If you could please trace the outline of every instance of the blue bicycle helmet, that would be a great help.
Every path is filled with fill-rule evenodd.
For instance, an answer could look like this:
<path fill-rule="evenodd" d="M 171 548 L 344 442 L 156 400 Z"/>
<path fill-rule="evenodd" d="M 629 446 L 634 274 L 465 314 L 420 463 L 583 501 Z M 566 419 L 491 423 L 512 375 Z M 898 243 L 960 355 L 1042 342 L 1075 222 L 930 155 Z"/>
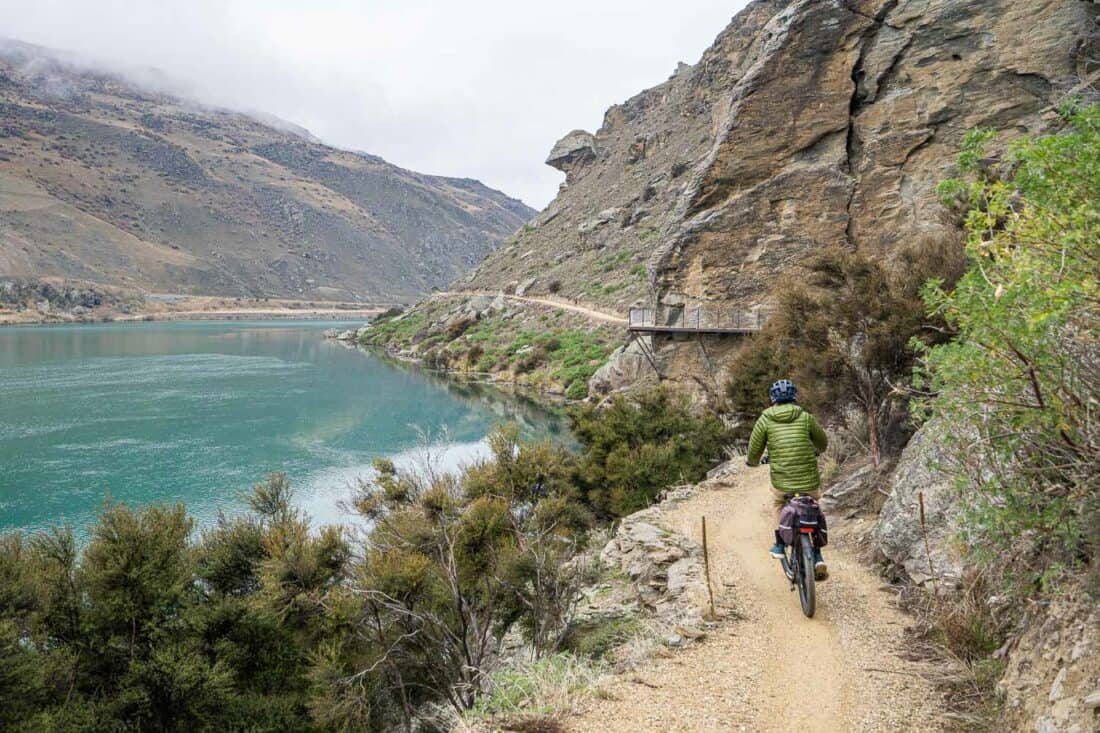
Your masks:
<path fill-rule="evenodd" d="M 797 389 L 794 383 L 788 379 L 782 379 L 775 382 L 769 389 L 769 395 L 770 399 L 773 404 L 781 404 L 795 402 L 797 395 Z"/>

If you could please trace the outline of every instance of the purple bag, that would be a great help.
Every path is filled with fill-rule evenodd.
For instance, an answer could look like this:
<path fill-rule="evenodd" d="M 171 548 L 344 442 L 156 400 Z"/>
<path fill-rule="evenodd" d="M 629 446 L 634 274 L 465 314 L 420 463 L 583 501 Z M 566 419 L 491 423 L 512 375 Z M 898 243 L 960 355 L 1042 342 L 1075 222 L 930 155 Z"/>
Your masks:
<path fill-rule="evenodd" d="M 788 546 L 793 545 L 804 527 L 812 530 L 814 548 L 821 548 L 827 545 L 828 537 L 826 518 L 819 505 L 814 499 L 808 496 L 798 496 L 791 499 L 781 511 L 779 517 L 779 526 L 776 532 L 777 538 Z"/>

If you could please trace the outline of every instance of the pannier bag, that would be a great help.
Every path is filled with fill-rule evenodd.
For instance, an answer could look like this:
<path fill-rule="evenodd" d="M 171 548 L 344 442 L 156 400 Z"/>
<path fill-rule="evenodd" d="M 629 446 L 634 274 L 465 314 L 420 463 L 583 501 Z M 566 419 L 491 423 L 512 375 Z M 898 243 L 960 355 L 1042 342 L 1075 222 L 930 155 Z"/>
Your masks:
<path fill-rule="evenodd" d="M 777 537 L 786 545 L 793 545 L 802 527 L 813 529 L 812 537 L 815 548 L 821 548 L 826 546 L 828 536 L 826 518 L 819 505 L 814 499 L 808 496 L 795 496 L 782 509 L 779 516 L 779 526 L 776 532 Z"/>

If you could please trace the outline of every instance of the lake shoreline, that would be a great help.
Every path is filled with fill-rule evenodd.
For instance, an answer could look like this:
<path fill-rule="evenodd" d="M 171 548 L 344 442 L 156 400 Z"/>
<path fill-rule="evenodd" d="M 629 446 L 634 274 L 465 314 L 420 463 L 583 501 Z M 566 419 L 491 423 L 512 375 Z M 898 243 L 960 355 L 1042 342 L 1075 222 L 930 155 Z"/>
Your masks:
<path fill-rule="evenodd" d="M 552 409 L 584 404 L 585 400 L 574 400 L 567 397 L 564 392 L 535 389 L 529 385 L 512 380 L 497 379 L 492 372 L 474 372 L 463 370 L 429 367 L 424 360 L 399 349 L 389 347 L 371 346 L 333 337 L 323 336 L 327 340 L 331 340 L 370 356 L 395 362 L 414 368 L 420 372 L 438 377 L 458 384 L 490 387 L 517 397 L 528 400 L 543 408 Z"/>
<path fill-rule="evenodd" d="M 177 293 L 136 293 L 90 285 L 78 287 L 79 283 L 46 283 L 34 289 L 0 278 L 0 326 L 160 321 L 200 320 L 207 321 L 272 320 L 368 320 L 393 307 L 392 303 L 377 301 L 181 294 Z"/>
<path fill-rule="evenodd" d="M 357 309 L 237 309 L 170 311 L 155 311 L 117 315 L 91 316 L 72 316 L 65 318 L 37 317 L 10 319 L 0 314 L 0 327 L 85 325 L 160 322 L 215 321 L 226 322 L 255 320 L 290 321 L 296 320 L 313 321 L 366 321 L 385 311 L 385 308 L 373 307 Z"/>

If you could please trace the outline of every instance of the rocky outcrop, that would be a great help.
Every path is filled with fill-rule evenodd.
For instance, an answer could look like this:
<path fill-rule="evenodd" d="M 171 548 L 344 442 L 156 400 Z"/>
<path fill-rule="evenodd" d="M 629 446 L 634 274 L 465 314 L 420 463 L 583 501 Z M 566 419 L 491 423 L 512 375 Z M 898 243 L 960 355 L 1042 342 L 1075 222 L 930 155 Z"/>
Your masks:
<path fill-rule="evenodd" d="M 1010 729 L 1043 733 L 1087 733 L 1100 729 L 1100 609 L 1083 588 L 1073 588 L 1066 591 L 1044 608 L 1038 608 L 1023 625 L 1028 630 L 1012 640 L 996 653 L 1006 661 L 1006 670 L 997 690 L 1004 698 L 1005 716 Z"/>
<path fill-rule="evenodd" d="M 921 585 L 934 578 L 939 582 L 937 590 L 949 589 L 957 584 L 963 573 L 962 557 L 958 543 L 958 515 L 961 510 L 959 494 L 952 477 L 943 470 L 947 452 L 941 437 L 942 425 L 933 420 L 921 427 L 906 446 L 890 480 L 889 494 L 873 533 L 874 542 L 888 564 L 888 572 Z M 924 523 L 922 527 L 920 503 L 923 496 Z"/>
<path fill-rule="evenodd" d="M 358 342 L 356 341 L 369 331 L 369 326 L 364 326 L 355 330 L 347 329 L 338 329 L 334 328 L 326 329 L 323 333 L 324 338 L 353 344 Z"/>
<path fill-rule="evenodd" d="M 568 177 L 573 171 L 595 159 L 596 155 L 595 138 L 592 134 L 583 130 L 575 130 L 569 133 L 555 144 L 546 160 L 546 164 L 566 173 Z"/>
<path fill-rule="evenodd" d="M 623 572 L 634 586 L 641 604 L 653 612 L 665 623 L 698 624 L 706 595 L 701 546 L 686 537 L 663 526 L 662 515 L 669 503 L 688 498 L 695 487 L 689 486 L 671 490 L 665 502 L 625 517 L 601 553 L 601 562 L 605 567 Z"/>
<path fill-rule="evenodd" d="M 831 245 L 862 249 L 888 259 L 902 243 L 940 236 L 953 226 L 944 220 L 934 189 L 950 172 L 964 134 L 978 125 L 999 130 L 1003 139 L 1046 131 L 1059 122 L 1052 105 L 1091 72 L 1098 5 L 1086 2 L 958 0 L 756 0 L 739 13 L 694 66 L 682 65 L 667 81 L 609 110 L 594 137 L 571 133 L 553 150 L 551 163 L 568 171 L 567 184 L 514 250 L 490 256 L 473 277 L 473 287 L 486 290 L 539 273 L 541 283 L 559 282 L 562 294 L 623 308 L 637 300 L 744 310 L 769 305 L 778 274 L 795 272 L 810 254 Z M 692 386 L 699 379 L 723 381 L 724 342 L 702 353 L 695 343 L 667 338 L 658 343 L 658 355 L 669 378 Z"/>
<path fill-rule="evenodd" d="M 1049 106 L 1077 80 L 1079 43 L 1092 30 L 1095 11 L 1081 3 L 994 3 L 975 0 L 890 0 L 805 2 L 763 3 L 776 9 L 735 57 L 729 105 L 720 114 L 720 132 L 680 201 L 681 215 L 658 253 L 658 279 L 662 299 L 755 302 L 765 295 L 773 272 L 794 265 L 811 250 L 834 243 L 887 253 L 901 242 L 943 228 L 934 189 L 954 159 L 963 133 L 979 125 L 1015 134 L 1042 131 L 1055 119 Z"/>
<path fill-rule="evenodd" d="M 99 313 L 108 310 L 123 314 L 138 310 L 144 305 L 144 299 L 139 295 L 125 292 L 119 289 L 99 286 L 92 283 L 59 279 L 42 280 L 31 278 L 14 278 L 0 277 L 0 310 L 18 314 L 30 311 L 35 314 L 35 320 L 91 320 Z"/>
<path fill-rule="evenodd" d="M 617 348 L 610 356 L 607 362 L 596 371 L 589 381 L 589 393 L 598 396 L 604 396 L 631 386 L 637 386 L 647 379 L 655 382 L 656 376 L 644 353 L 640 344 L 635 340 L 630 343 Z"/>
<path fill-rule="evenodd" d="M 830 485 L 823 495 L 822 506 L 828 514 L 839 514 L 846 517 L 876 512 L 882 503 L 877 499 L 880 495 L 879 475 L 874 465 L 869 462 L 849 472 L 849 473 Z"/>

